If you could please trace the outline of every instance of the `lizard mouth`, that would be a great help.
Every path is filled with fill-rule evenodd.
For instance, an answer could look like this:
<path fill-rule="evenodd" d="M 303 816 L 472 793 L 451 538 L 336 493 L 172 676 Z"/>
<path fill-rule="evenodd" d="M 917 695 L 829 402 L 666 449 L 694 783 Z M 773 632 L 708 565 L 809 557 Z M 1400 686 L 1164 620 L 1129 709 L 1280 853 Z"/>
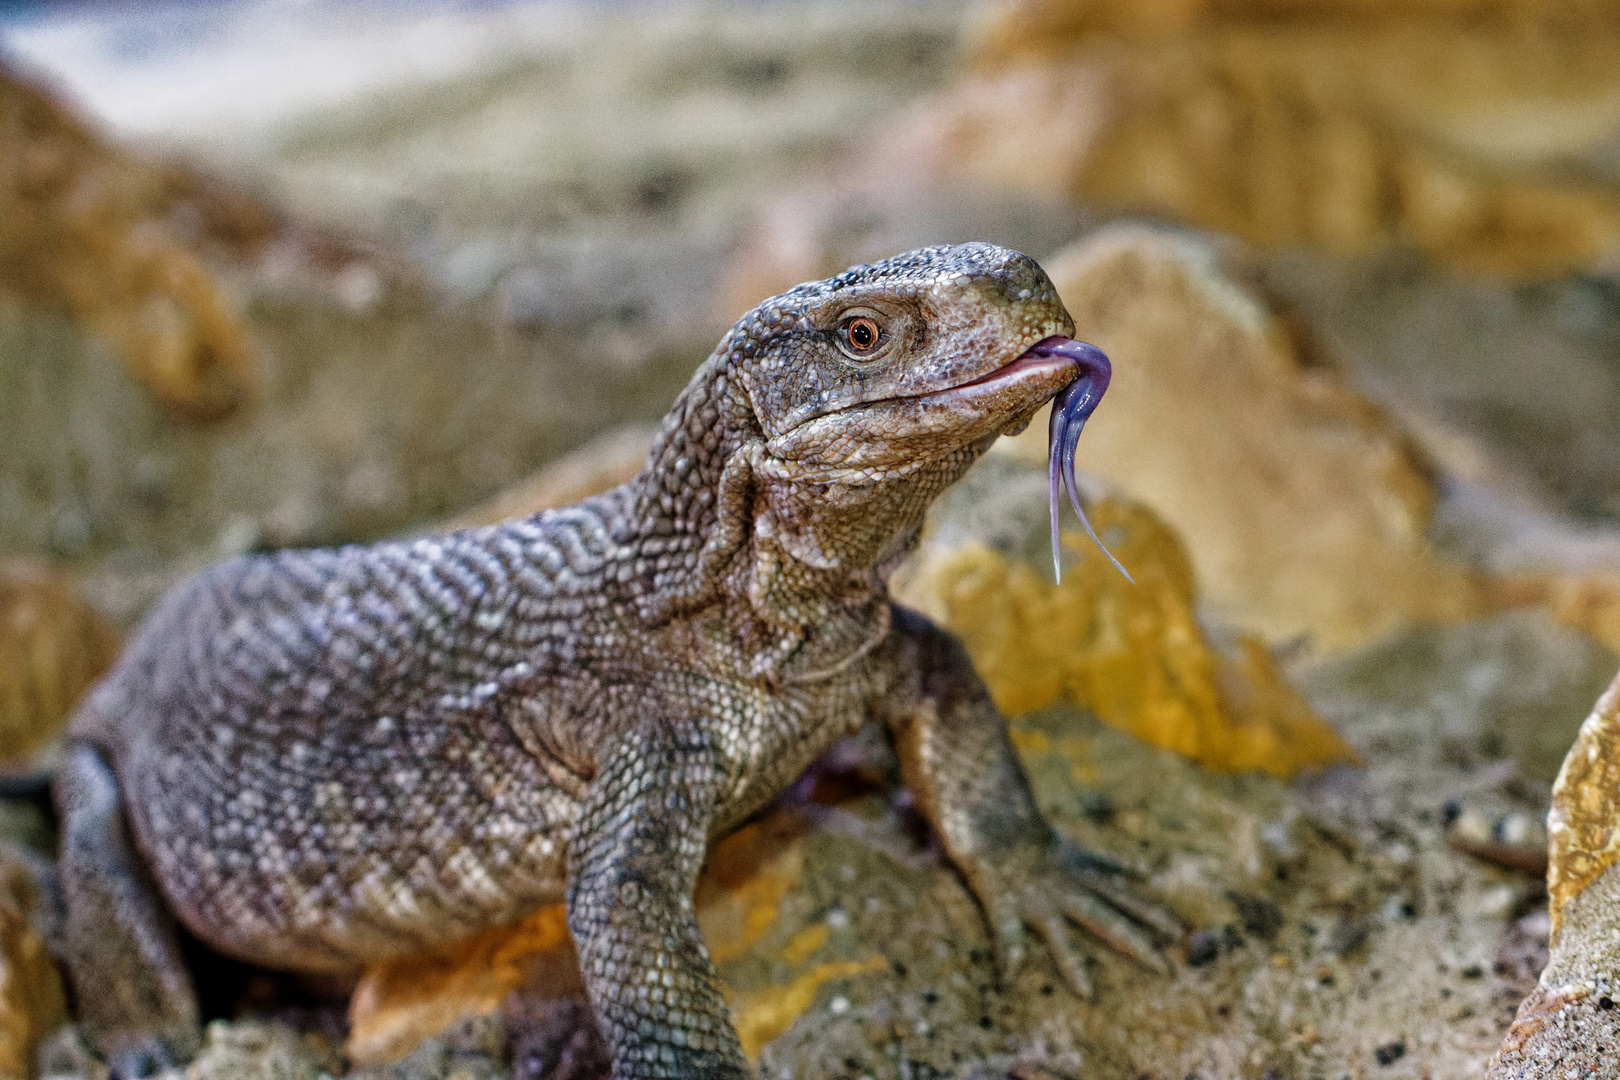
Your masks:
<path fill-rule="evenodd" d="M 1012 361 L 980 377 L 942 392 L 938 397 L 956 403 L 972 399 L 979 392 L 998 392 L 1009 387 L 1021 398 L 1028 397 L 1024 389 L 1026 383 L 1037 389 L 1037 403 L 1053 398 L 1049 434 L 1049 504 L 1054 576 L 1061 583 L 1060 532 L 1060 494 L 1066 491 L 1069 502 L 1086 533 L 1119 572 L 1134 583 L 1130 575 L 1098 537 L 1085 512 L 1079 492 L 1075 463 L 1078 441 L 1087 420 L 1096 409 L 1111 380 L 1112 366 L 1107 356 L 1097 347 L 1062 336 L 1052 336 L 1035 343 Z M 1054 376 L 1060 379 L 1052 393 L 1039 393 Z"/>
<path fill-rule="evenodd" d="M 945 389 L 913 396 L 937 401 L 958 404 L 1013 393 L 1022 399 L 1030 397 L 1029 391 L 1033 391 L 1037 407 L 1082 375 L 1083 363 L 1064 345 L 1080 345 L 1065 337 L 1053 336 L 1037 342 L 1011 361 L 969 381 Z"/>
<path fill-rule="evenodd" d="M 1077 435 L 1084 416 L 1089 414 L 1107 381 L 1108 361 L 1099 350 L 1059 334 L 1035 341 L 1006 363 L 952 385 L 867 397 L 861 400 L 830 403 L 768 440 L 770 453 L 780 460 L 851 470 L 884 469 L 891 475 L 937 457 L 942 445 L 986 447 L 998 434 L 1023 426 L 1044 404 L 1061 394 L 1079 422 L 1065 426 L 1062 441 Z M 875 430 L 882 438 L 866 437 Z M 1068 388 L 1085 391 L 1077 396 Z"/>

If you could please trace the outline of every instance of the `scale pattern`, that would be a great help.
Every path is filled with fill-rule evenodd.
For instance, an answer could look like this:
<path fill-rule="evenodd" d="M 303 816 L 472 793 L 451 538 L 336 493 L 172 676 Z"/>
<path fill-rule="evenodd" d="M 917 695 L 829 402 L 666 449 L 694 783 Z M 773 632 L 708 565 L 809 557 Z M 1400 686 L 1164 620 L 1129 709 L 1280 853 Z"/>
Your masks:
<path fill-rule="evenodd" d="M 776 794 L 836 740 L 871 718 L 895 730 L 909 779 L 992 919 L 1004 965 L 1015 964 L 1025 923 L 1041 932 L 1078 988 L 1084 968 L 1054 925 L 1098 892 L 1064 867 L 1061 843 L 1035 808 L 998 716 L 963 653 L 920 617 L 891 607 L 886 578 L 913 543 L 928 504 L 1002 432 L 1019 428 L 1074 375 L 1060 360 L 1020 362 L 1032 344 L 1073 329 L 1048 279 L 1027 256 L 983 244 L 925 249 L 795 289 L 754 309 L 729 333 L 670 410 L 643 473 L 623 487 L 570 508 L 444 537 L 228 560 L 182 585 L 159 606 L 72 724 L 78 746 L 58 790 L 73 867 L 69 912 L 116 910 L 116 929 L 77 945 L 69 968 L 80 988 L 149 968 L 185 987 L 153 911 L 168 911 L 217 948 L 264 965 L 334 974 L 439 945 L 565 898 L 591 1004 L 619 1077 L 746 1076 L 746 1066 L 694 919 L 691 892 L 709 842 Z M 194 1047 L 195 1006 L 171 990 L 154 1015 L 100 1015 L 91 1034 L 126 1074 Z M 134 905 L 106 885 L 139 876 L 102 851 L 120 851 L 116 816 L 104 812 L 111 770 L 142 859 L 165 903 Z M 1099 930 L 1146 954 L 1153 947 L 1112 907 Z M 848 336 L 854 318 L 880 328 L 870 349 Z"/>

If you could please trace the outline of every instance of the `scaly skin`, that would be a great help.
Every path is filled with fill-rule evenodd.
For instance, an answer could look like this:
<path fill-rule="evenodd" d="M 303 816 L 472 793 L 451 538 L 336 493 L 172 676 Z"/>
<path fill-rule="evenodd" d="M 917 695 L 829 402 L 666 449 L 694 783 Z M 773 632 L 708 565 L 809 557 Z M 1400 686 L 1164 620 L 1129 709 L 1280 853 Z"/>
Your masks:
<path fill-rule="evenodd" d="M 1025 925 L 1038 932 L 1073 987 L 1088 986 L 1066 919 L 1147 963 L 1162 964 L 1141 924 L 1174 934 L 1174 920 L 1134 897 L 1116 872 L 1062 842 L 1037 811 L 998 714 L 958 643 L 919 615 L 891 605 L 886 579 L 913 543 L 928 504 L 1003 432 L 1017 430 L 1076 374 L 1071 360 L 1021 355 L 1073 326 L 1045 274 L 1027 257 L 985 244 L 923 249 L 773 297 L 736 324 L 676 402 L 642 473 L 626 485 L 567 509 L 430 539 L 227 560 L 179 587 L 160 605 L 73 722 L 74 745 L 60 782 L 71 970 L 90 1032 L 122 1073 L 137 1074 L 196 1047 L 196 1010 L 164 908 L 215 948 L 265 966 L 342 975 L 385 957 L 429 949 L 564 898 L 591 1002 L 619 1077 L 744 1077 L 748 1071 L 693 915 L 692 890 L 709 843 L 776 795 L 834 742 L 873 716 L 894 731 L 908 784 L 988 915 L 1004 972 L 1020 963 Z M 122 836 L 120 800 L 135 843 Z"/>

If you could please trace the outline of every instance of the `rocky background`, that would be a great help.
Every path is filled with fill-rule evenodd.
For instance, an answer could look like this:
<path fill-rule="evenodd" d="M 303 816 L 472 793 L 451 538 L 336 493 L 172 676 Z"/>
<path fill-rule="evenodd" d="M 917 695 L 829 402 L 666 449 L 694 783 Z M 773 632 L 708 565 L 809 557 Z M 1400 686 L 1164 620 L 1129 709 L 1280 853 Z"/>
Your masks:
<path fill-rule="evenodd" d="M 1005 712 L 1045 809 L 1066 833 L 1129 864 L 1193 929 L 1168 980 L 1098 953 L 1091 1000 L 1076 999 L 1041 961 L 997 986 L 977 908 L 916 817 L 875 732 L 848 743 L 712 854 L 698 909 L 745 1044 L 766 1077 L 1285 1080 L 1620 1077 L 1617 971 L 1620 750 L 1620 577 L 1620 3 L 1609 0 L 1043 0 L 616 5 L 501 2 L 375 6 L 236 0 L 139 8 L 38 7 L 0 12 L 0 900 L 0 1075 L 102 1078 L 50 957 L 52 822 L 44 786 L 62 719 L 151 601 L 180 576 L 226 553 L 421 532 L 567 502 L 635 472 L 654 421 L 733 318 L 773 291 L 920 243 L 993 239 L 1041 258 L 1082 330 L 1115 359 L 1115 383 L 1081 444 L 1095 523 L 1138 581 L 1129 586 L 1075 533 L 1060 586 L 1044 554 L 1044 425 L 1005 443 L 942 501 L 896 591 L 963 636 Z M 377 968 L 340 998 L 196 952 L 209 1036 L 188 1077 L 586 1077 L 601 1071 L 558 911 L 452 950 Z"/>

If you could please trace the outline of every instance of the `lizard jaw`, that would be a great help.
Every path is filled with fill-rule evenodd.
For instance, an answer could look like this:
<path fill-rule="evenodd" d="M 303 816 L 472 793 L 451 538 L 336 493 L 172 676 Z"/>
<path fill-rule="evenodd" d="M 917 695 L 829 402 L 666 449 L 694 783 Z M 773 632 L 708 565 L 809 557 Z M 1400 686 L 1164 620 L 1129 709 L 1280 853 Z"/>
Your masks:
<path fill-rule="evenodd" d="M 950 408 L 984 412 L 1011 412 L 1007 426 L 1027 424 L 1029 415 L 1081 376 L 1085 366 L 1069 351 L 1055 346 L 1070 340 L 1059 336 L 1045 338 L 1030 347 L 1009 362 L 971 380 L 940 390 L 888 399 L 893 402 L 916 401 Z"/>
<path fill-rule="evenodd" d="M 942 448 L 974 447 L 981 450 L 1003 432 L 1026 425 L 1035 412 L 1082 375 L 1083 365 L 1065 350 L 1048 347 L 1067 338 L 1048 336 L 1028 347 L 1007 363 L 953 386 L 861 402 L 815 416 L 768 440 L 767 447 L 773 458 L 831 477 L 840 473 L 870 476 L 873 470 L 896 476 L 939 456 Z M 873 430 L 887 435 L 878 441 L 869 437 Z"/>

